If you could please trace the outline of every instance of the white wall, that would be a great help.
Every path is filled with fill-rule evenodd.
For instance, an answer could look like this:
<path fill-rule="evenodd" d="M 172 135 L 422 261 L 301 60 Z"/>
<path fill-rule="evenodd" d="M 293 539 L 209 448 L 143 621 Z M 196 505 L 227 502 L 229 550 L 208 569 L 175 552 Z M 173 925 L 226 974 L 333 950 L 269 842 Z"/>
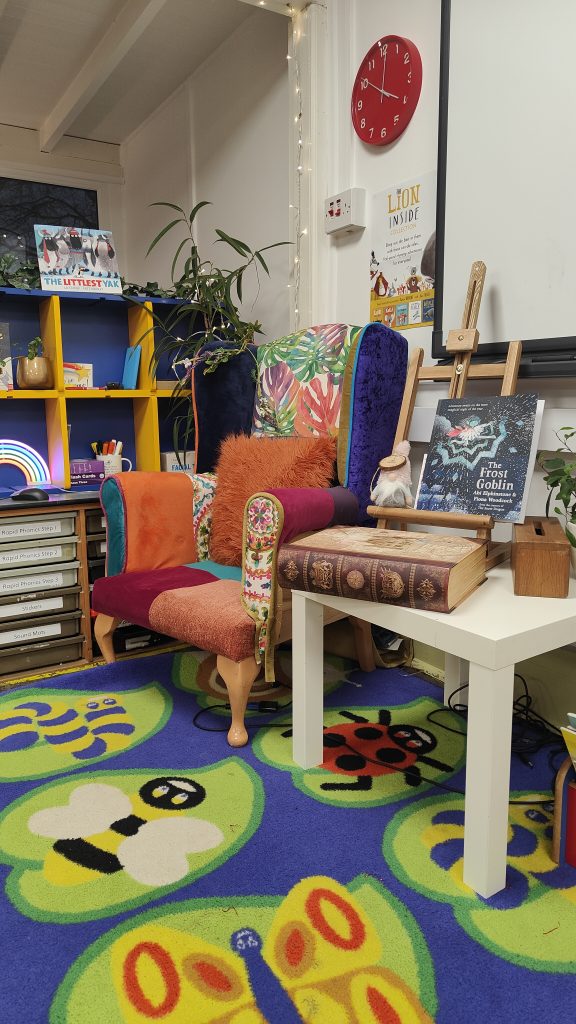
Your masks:
<path fill-rule="evenodd" d="M 199 214 L 199 242 L 204 255 L 231 269 L 238 265 L 236 254 L 220 242 L 213 246 L 215 226 L 245 242 L 254 249 L 288 239 L 288 174 L 289 116 L 287 54 L 289 20 L 282 16 L 257 10 L 205 63 L 191 79 L 194 201 L 208 200 L 214 204 Z M 283 247 L 264 255 L 270 267 L 270 279 L 261 273 L 260 291 L 255 276 L 246 282 L 243 313 L 250 321 L 256 316 L 263 324 L 265 337 L 272 338 L 287 333 L 289 321 L 288 271 L 289 249 Z"/>
<path fill-rule="evenodd" d="M 149 257 L 145 255 L 150 243 L 162 227 L 178 216 L 177 212 L 164 208 L 151 208 L 149 204 L 161 201 L 171 202 L 189 211 L 192 192 L 191 171 L 191 132 L 189 86 L 187 82 L 142 124 L 120 148 L 125 180 L 123 194 L 127 265 L 125 277 L 142 285 L 149 281 L 157 281 L 165 287 L 170 285 L 170 269 L 173 255 L 181 235 L 176 235 L 176 229 L 167 235 Z"/>
<path fill-rule="evenodd" d="M 181 235 L 175 228 L 146 259 L 146 248 L 160 229 L 178 214 L 168 209 L 148 207 L 158 200 L 173 202 L 189 212 L 195 203 L 205 199 L 214 204 L 200 211 L 197 221 L 197 239 L 202 257 L 230 269 L 237 266 L 237 255 L 221 243 L 214 245 L 214 226 L 256 248 L 288 239 L 288 120 L 287 49 L 288 19 L 258 10 L 223 44 L 181 88 L 139 128 L 121 148 L 125 176 L 124 199 L 129 279 L 142 283 L 153 279 L 164 285 L 170 284 L 170 265 Z M 243 311 L 247 319 L 259 318 L 269 338 L 288 332 L 288 250 L 280 249 L 269 254 L 270 280 L 263 273 L 259 292 L 256 277 L 246 281 Z"/>
<path fill-rule="evenodd" d="M 411 177 L 435 170 L 437 152 L 438 91 L 440 29 L 440 0 L 333 0 L 328 6 L 327 26 L 329 51 L 328 63 L 330 82 L 327 88 L 328 150 L 325 174 L 326 197 L 351 186 L 367 189 L 367 227 L 363 232 L 338 238 L 319 232 L 320 257 L 330 269 L 323 306 L 317 315 L 324 319 L 363 324 L 369 320 L 369 264 L 372 245 L 371 226 L 371 200 L 374 195 Z M 363 143 L 353 129 L 350 113 L 350 99 L 356 72 L 366 53 L 380 37 L 396 33 L 410 39 L 418 46 L 423 62 L 423 79 L 421 95 L 416 111 L 407 129 L 396 142 L 388 146 L 374 146 Z M 414 328 L 405 333 L 411 345 L 420 345 L 430 352 L 431 328 Z"/>

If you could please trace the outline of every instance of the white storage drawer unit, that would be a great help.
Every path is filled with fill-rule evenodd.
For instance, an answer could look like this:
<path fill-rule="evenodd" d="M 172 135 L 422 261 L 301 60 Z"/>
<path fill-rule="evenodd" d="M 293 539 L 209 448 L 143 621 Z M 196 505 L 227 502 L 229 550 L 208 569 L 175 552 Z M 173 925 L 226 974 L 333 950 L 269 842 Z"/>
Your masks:
<path fill-rule="evenodd" d="M 68 537 L 51 539 L 20 541 L 0 544 L 0 570 L 22 566 L 52 565 L 57 562 L 64 562 L 76 560 L 78 536 L 72 535 Z"/>
<path fill-rule="evenodd" d="M 15 645 L 20 645 L 48 640 L 60 639 L 66 637 L 79 635 L 81 614 L 80 609 L 70 612 L 53 615 L 34 617 L 27 622 L 15 621 L 2 623 L 0 627 L 0 649 Z"/>
<path fill-rule="evenodd" d="M 0 517 L 0 545 L 18 541 L 39 540 L 43 543 L 55 538 L 70 536 L 75 533 L 76 513 L 63 511 L 44 515 Z"/>
<path fill-rule="evenodd" d="M 50 593 L 15 595 L 0 598 L 0 629 L 4 622 L 12 620 L 21 620 L 40 615 L 53 615 L 57 612 L 66 612 L 73 611 L 79 608 L 80 586 L 66 588 L 62 588 Z"/>
<path fill-rule="evenodd" d="M 33 566 L 0 570 L 0 596 L 13 595 L 24 593 L 33 593 L 37 596 L 42 596 L 45 591 L 76 586 L 78 582 L 79 561 L 57 564 L 50 566 Z"/>

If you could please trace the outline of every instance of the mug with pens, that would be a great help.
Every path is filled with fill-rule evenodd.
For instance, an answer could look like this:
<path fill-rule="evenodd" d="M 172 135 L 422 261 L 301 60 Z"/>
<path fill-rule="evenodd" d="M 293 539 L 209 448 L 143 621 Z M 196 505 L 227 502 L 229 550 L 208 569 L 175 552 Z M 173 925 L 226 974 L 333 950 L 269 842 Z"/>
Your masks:
<path fill-rule="evenodd" d="M 124 471 L 132 471 L 132 462 L 127 458 L 122 456 L 123 442 L 114 440 L 108 441 L 97 441 L 91 443 L 91 447 L 96 459 L 103 462 L 105 476 L 116 474 Z M 123 463 L 127 463 L 127 469 L 124 470 Z"/>

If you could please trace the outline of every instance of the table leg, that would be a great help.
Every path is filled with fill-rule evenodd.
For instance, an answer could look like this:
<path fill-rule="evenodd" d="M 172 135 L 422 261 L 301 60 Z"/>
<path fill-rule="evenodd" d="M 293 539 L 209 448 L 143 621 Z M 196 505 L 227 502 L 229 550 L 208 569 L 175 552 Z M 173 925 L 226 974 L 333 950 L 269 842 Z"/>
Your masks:
<path fill-rule="evenodd" d="M 466 771 L 464 850 L 464 882 L 483 897 L 489 897 L 505 887 L 507 849 L 514 666 L 493 670 L 471 663 L 470 668 Z"/>
<path fill-rule="evenodd" d="M 319 765 L 323 759 L 323 606 L 294 591 L 292 597 L 293 695 L 293 761 L 304 768 Z"/>
<path fill-rule="evenodd" d="M 446 653 L 445 658 L 444 681 L 444 704 L 448 707 L 450 695 L 464 684 L 468 682 L 469 676 L 469 664 L 465 660 L 450 654 Z M 462 690 L 455 696 L 455 703 L 462 704 L 468 704 L 468 690 Z"/>

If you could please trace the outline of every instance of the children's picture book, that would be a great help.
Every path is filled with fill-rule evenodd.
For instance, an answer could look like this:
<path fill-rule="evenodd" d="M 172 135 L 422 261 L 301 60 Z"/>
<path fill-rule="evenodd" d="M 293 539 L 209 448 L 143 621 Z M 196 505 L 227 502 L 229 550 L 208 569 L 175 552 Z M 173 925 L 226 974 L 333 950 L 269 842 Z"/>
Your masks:
<path fill-rule="evenodd" d="M 116 247 L 111 232 L 103 229 L 46 225 L 34 225 L 35 238 L 42 289 L 65 292 L 88 292 L 106 294 L 122 294 L 122 284 L 118 267 Z"/>
<path fill-rule="evenodd" d="M 5 322 L 0 322 L 0 391 L 12 391 L 14 386 L 13 383 L 13 372 L 9 328 L 9 324 Z"/>
<path fill-rule="evenodd" d="M 523 522 L 537 449 L 544 403 L 535 393 L 474 399 L 443 399 L 438 402 L 429 449 L 423 466 L 415 503 L 415 508 L 458 513 L 491 515 L 496 521 Z"/>

